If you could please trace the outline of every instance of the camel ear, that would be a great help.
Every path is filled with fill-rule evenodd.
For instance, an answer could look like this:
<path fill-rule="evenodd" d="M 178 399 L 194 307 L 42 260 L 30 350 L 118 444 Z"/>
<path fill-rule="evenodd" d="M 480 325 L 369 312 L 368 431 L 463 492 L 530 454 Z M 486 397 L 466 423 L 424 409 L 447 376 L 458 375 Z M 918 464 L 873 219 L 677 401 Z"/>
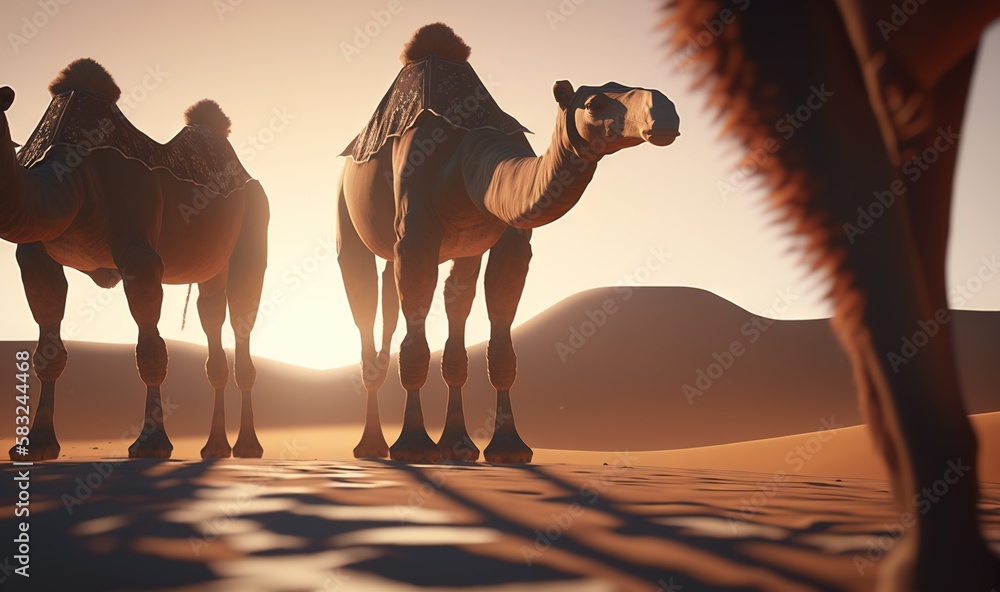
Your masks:
<path fill-rule="evenodd" d="M 0 110 L 7 111 L 14 101 L 15 95 L 14 91 L 9 87 L 5 86 L 5 87 L 0 88 Z"/>
<path fill-rule="evenodd" d="M 561 80 L 554 83 L 553 90 L 553 94 L 556 101 L 563 110 L 568 109 L 573 96 L 575 92 L 573 85 L 568 80 Z"/>

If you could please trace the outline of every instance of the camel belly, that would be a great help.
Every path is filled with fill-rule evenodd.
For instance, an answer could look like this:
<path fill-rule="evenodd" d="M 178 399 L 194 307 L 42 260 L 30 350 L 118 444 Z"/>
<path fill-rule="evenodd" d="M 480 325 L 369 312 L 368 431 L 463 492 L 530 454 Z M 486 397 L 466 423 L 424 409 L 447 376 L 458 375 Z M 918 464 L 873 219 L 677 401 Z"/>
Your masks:
<path fill-rule="evenodd" d="M 86 239 L 78 240 L 65 234 L 52 241 L 48 241 L 43 243 L 49 256 L 62 266 L 82 271 L 92 271 L 103 268 L 116 268 L 109 246 L 105 243 L 89 244 L 92 242 Z"/>
<path fill-rule="evenodd" d="M 245 198 L 241 190 L 226 196 L 204 197 L 207 192 L 192 183 L 180 180 L 163 171 L 150 171 L 144 165 L 128 160 L 111 151 L 98 151 L 90 155 L 78 172 L 85 188 L 85 202 L 77 217 L 61 235 L 44 243 L 47 253 L 60 265 L 86 272 L 118 268 L 112 244 L 122 248 L 147 242 L 161 258 L 164 268 L 163 283 L 198 283 L 210 280 L 226 268 L 242 228 Z"/>
<path fill-rule="evenodd" d="M 77 218 L 61 235 L 50 241 L 43 241 L 47 254 L 62 266 L 86 272 L 104 268 L 116 268 L 109 242 L 110 232 L 109 221 L 96 209 L 88 209 L 80 213 Z"/>
<path fill-rule="evenodd" d="M 157 250 L 164 264 L 163 284 L 188 284 L 205 282 L 215 277 L 227 267 L 239 234 L 238 228 L 234 230 L 226 229 L 222 232 L 207 236 L 200 236 L 187 239 L 182 236 L 161 237 L 161 242 Z"/>
<path fill-rule="evenodd" d="M 214 196 L 209 199 L 191 200 L 196 193 L 188 184 L 169 179 L 164 182 L 164 200 L 163 215 L 156 249 L 164 264 L 163 283 L 170 284 L 202 283 L 213 278 L 226 268 L 240 234 L 245 206 L 245 197 L 240 190 L 227 196 Z M 194 204 L 194 209 L 180 206 Z"/>
<path fill-rule="evenodd" d="M 167 224 L 161 230 L 156 250 L 164 265 L 163 283 L 170 284 L 200 283 L 211 279 L 224 269 L 228 262 L 239 235 L 240 226 L 225 226 L 206 232 L 194 224 L 181 227 Z M 72 228 L 56 239 L 44 243 L 47 253 L 60 265 L 85 272 L 89 272 L 101 269 L 118 269 L 110 246 L 106 238 L 94 239 L 90 233 L 74 232 Z"/>
<path fill-rule="evenodd" d="M 392 260 L 394 246 L 396 241 L 395 224 L 395 202 L 390 162 L 391 158 L 390 143 L 365 163 L 356 163 L 349 157 L 344 166 L 343 191 L 351 221 L 360 238 L 372 252 L 383 259 Z"/>
<path fill-rule="evenodd" d="M 443 262 L 454 259 L 482 255 L 496 244 L 506 227 L 503 223 L 497 225 L 484 223 L 478 226 L 444 232 L 439 252 L 439 261 Z M 356 230 L 368 249 L 377 256 L 390 261 L 394 259 L 394 250 L 396 238 L 392 220 L 382 220 L 382 224 L 378 224 L 369 218 L 361 218 L 361 223 L 354 222 Z M 357 220 L 356 214 L 351 212 L 352 221 Z"/>

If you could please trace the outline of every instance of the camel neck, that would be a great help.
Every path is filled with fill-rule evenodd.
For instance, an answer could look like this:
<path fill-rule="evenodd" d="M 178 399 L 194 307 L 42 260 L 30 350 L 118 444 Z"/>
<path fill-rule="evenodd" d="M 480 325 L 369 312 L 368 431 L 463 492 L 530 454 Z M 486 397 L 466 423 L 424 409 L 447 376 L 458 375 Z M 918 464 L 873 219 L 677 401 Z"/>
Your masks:
<path fill-rule="evenodd" d="M 27 172 L 17 161 L 15 149 L 5 120 L 0 138 L 0 238 L 15 243 L 25 243 L 50 240 L 60 235 L 72 222 L 81 206 L 79 174 L 69 166 L 56 171 L 47 163 Z"/>
<path fill-rule="evenodd" d="M 560 110 L 550 146 L 542 156 L 533 156 L 529 146 L 495 132 L 483 133 L 470 144 L 470 148 L 463 156 L 463 172 L 470 195 L 484 209 L 509 225 L 520 228 L 534 228 L 548 224 L 562 217 L 577 203 L 594 175 L 599 157 L 584 157 L 575 147 L 570 135 L 569 114 Z"/>

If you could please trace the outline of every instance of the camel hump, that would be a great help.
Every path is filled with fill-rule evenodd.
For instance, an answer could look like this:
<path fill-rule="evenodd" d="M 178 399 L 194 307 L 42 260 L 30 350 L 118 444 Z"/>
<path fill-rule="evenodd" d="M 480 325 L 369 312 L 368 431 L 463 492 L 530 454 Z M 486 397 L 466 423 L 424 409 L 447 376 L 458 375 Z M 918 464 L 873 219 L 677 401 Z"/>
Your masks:
<path fill-rule="evenodd" d="M 409 41 L 404 45 L 403 52 L 400 58 L 404 65 L 424 58 L 430 55 L 435 55 L 458 61 L 467 61 L 472 50 L 448 25 L 439 22 L 426 25 L 417 30 Z"/>
<path fill-rule="evenodd" d="M 67 92 L 78 90 L 84 90 L 98 93 L 112 102 L 116 102 L 121 95 L 121 91 L 108 71 L 93 59 L 83 58 L 74 61 L 64 68 L 49 85 L 49 91 L 53 97 Z"/>
<path fill-rule="evenodd" d="M 216 102 L 208 99 L 203 99 L 187 109 L 184 114 L 186 125 L 203 125 L 226 137 L 230 136 L 231 126 L 231 121 Z"/>

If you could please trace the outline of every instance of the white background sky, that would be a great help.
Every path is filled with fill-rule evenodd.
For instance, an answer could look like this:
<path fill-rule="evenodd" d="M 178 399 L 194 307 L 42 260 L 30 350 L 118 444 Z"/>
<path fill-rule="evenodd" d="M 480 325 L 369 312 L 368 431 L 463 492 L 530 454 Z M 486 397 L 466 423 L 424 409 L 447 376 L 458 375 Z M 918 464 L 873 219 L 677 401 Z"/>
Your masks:
<path fill-rule="evenodd" d="M 581 203 L 560 221 L 535 232 L 533 262 L 517 320 L 521 323 L 566 297 L 585 289 L 618 284 L 700 286 L 753 312 L 765 315 L 781 289 L 798 298 L 783 318 L 814 318 L 828 314 L 820 283 L 797 266 L 792 244 L 750 182 L 724 200 L 715 185 L 729 178 L 743 153 L 722 139 L 701 94 L 689 92 L 690 77 L 674 68 L 665 49 L 658 2 L 562 1 L 565 20 L 554 20 L 560 0 L 483 3 L 437 1 L 269 2 L 262 0 L 180 0 L 168 3 L 69 2 L 53 16 L 43 18 L 38 0 L 7 0 L 0 5 L 2 80 L 19 94 L 8 114 L 15 141 L 25 141 L 48 104 L 47 84 L 62 67 L 77 57 L 93 57 L 109 69 L 123 90 L 130 120 L 158 141 L 166 141 L 180 129 L 183 109 L 204 96 L 217 100 L 233 121 L 233 141 L 248 170 L 264 184 L 272 203 L 271 256 L 264 295 L 280 289 L 285 301 L 264 314 L 253 337 L 255 354 L 316 368 L 353 364 L 358 357 L 358 343 L 335 258 L 321 247 L 333 244 L 336 180 L 344 160 L 335 157 L 364 124 L 400 68 L 398 58 L 402 45 L 421 24 L 446 21 L 473 47 L 471 62 L 501 107 L 535 132 L 530 141 L 540 153 L 548 144 L 556 112 L 550 88 L 557 78 L 591 86 L 609 81 L 660 89 L 675 102 L 682 119 L 682 137 L 669 148 L 642 146 L 605 158 Z M 950 288 L 966 283 L 978 271 L 982 258 L 1000 254 L 1000 210 L 996 140 L 1000 133 L 1000 28 L 992 27 L 982 49 L 966 129 L 963 135 L 949 265 Z M 69 271 L 70 289 L 65 325 L 72 339 L 132 343 L 137 333 L 120 287 L 104 293 L 78 272 Z M 7 278 L 1 297 L 0 339 L 34 339 L 37 334 L 20 285 L 12 244 L 0 244 L 0 277 Z M 186 287 L 167 286 L 160 329 L 166 338 L 205 343 L 192 302 L 189 328 L 179 331 Z M 984 284 L 962 308 L 1000 310 L 1000 278 Z M 481 293 L 469 323 L 468 344 L 488 338 L 488 323 Z M 432 314 L 428 329 L 433 350 L 444 344 L 446 324 L 442 314 Z M 653 251 L 671 253 L 667 263 L 650 270 L 646 265 Z M 270 132 L 277 112 L 291 117 L 280 131 Z M 306 277 L 296 284 L 289 279 L 298 266 Z M 48 21 L 34 32 L 23 20 Z M 366 28 L 376 34 L 367 40 L 357 34 Z"/>

